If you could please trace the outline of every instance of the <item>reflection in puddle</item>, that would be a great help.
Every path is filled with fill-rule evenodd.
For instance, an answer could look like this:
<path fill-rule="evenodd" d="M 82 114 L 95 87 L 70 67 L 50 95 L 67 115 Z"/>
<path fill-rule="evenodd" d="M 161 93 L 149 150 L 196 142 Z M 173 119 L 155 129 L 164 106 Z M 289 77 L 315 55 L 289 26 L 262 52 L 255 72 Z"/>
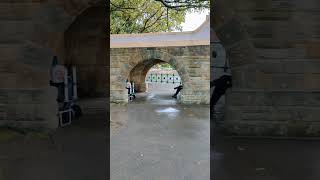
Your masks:
<path fill-rule="evenodd" d="M 170 107 L 166 108 L 162 108 L 155 111 L 160 114 L 164 114 L 168 116 L 169 119 L 175 119 L 178 115 L 180 111 L 180 110 Z"/>
<path fill-rule="evenodd" d="M 167 115 L 169 119 L 175 119 L 178 115 L 180 111 L 180 110 L 170 107 L 168 108 L 162 108 L 155 111 L 158 113 L 166 114 Z"/>
<path fill-rule="evenodd" d="M 155 94 L 150 94 L 147 96 L 147 100 L 154 99 L 155 99 L 154 96 L 155 98 Z"/>
<path fill-rule="evenodd" d="M 156 110 L 156 112 L 161 113 L 176 113 L 180 111 L 174 108 L 170 107 L 168 108 L 167 108 Z"/>

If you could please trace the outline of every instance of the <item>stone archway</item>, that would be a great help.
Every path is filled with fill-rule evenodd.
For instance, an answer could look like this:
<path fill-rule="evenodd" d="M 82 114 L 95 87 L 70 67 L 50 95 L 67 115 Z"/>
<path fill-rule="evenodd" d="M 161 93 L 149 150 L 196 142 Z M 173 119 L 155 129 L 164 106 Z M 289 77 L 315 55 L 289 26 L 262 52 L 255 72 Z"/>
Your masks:
<path fill-rule="evenodd" d="M 215 2 L 215 8 L 213 17 L 211 19 L 212 26 L 211 36 L 216 36 L 219 40 L 220 46 L 224 46 L 226 53 L 226 58 L 228 59 L 233 81 L 233 88 L 227 91 L 225 99 L 225 117 L 224 122 L 225 132 L 232 134 L 248 135 L 268 133 L 270 126 L 266 127 L 263 123 L 259 123 L 260 119 L 256 119 L 257 117 L 261 117 L 263 122 L 263 117 L 266 112 L 263 108 L 259 111 L 259 104 L 260 106 L 268 103 L 266 99 L 260 98 L 265 96 L 263 82 L 261 74 L 258 70 L 256 49 L 251 37 L 246 28 L 247 18 L 240 13 L 237 12 L 236 5 L 229 1 L 220 1 Z M 249 124 L 247 119 L 252 120 Z M 260 103 L 258 104 L 254 101 L 260 101 Z M 217 48 L 217 46 L 212 46 L 212 48 Z"/>
<path fill-rule="evenodd" d="M 308 10 L 300 14 L 300 8 L 313 9 L 320 8 L 309 1 L 306 6 L 302 8 L 300 2 L 285 3 L 264 1 L 248 3 L 243 3 L 243 1 L 217 0 L 214 5 L 214 13 L 211 19 L 211 23 L 213 28 L 225 49 L 230 62 L 233 79 L 233 88 L 227 93 L 226 100 L 226 108 L 225 129 L 227 133 L 238 135 L 287 136 L 316 136 L 320 134 L 319 119 L 313 118 L 318 116 L 319 109 L 318 106 L 313 110 L 314 104 L 319 104 L 319 101 L 310 101 L 310 98 L 320 93 L 320 86 L 318 82 L 316 74 L 320 72 L 319 68 L 316 70 L 311 67 L 317 66 L 313 59 L 319 59 L 319 53 L 315 53 L 312 49 L 320 44 L 309 41 L 313 37 L 319 34 L 315 32 L 305 32 L 304 26 L 312 27 L 309 23 L 299 19 L 298 16 L 309 17 Z M 285 13 L 277 14 L 284 9 L 286 9 Z"/>
<path fill-rule="evenodd" d="M 210 76 L 209 71 L 209 52 L 209 46 L 190 46 L 188 47 L 175 47 L 153 48 L 117 48 L 111 49 L 111 81 L 113 82 L 110 87 L 110 95 L 111 93 L 110 101 L 118 103 L 127 103 L 128 99 L 125 87 L 125 82 L 128 77 L 130 77 L 130 73 L 135 73 L 139 75 L 138 82 L 144 81 L 145 75 L 152 66 L 160 62 L 165 62 L 169 64 L 177 71 L 180 76 L 184 86 L 181 96 L 180 102 L 187 104 L 201 104 L 199 103 L 208 104 L 209 102 L 209 80 Z M 137 85 L 141 87 L 142 83 Z"/>
<path fill-rule="evenodd" d="M 8 67 L 9 71 L 0 74 L 10 77 L 11 81 L 18 82 L 14 85 L 8 81 L 2 84 L 2 91 L 6 93 L 15 94 L 14 97 L 24 97 L 17 101 L 9 101 L 9 96 L 7 106 L 7 112 L 16 112 L 8 114 L 5 120 L 0 122 L 0 125 L 7 126 L 18 126 L 25 127 L 56 128 L 58 127 L 56 99 L 56 90 L 49 85 L 50 74 L 48 73 L 51 65 L 52 57 L 56 54 L 63 64 L 65 61 L 65 32 L 78 16 L 87 9 L 94 6 L 100 6 L 105 7 L 105 1 L 99 0 L 86 0 L 82 1 L 66 0 L 53 0 L 51 1 L 34 1 L 26 3 L 16 3 L 12 2 L 2 3 L 0 7 L 7 10 L 6 17 L 2 22 L 4 29 L 2 36 L 1 46 L 6 48 L 4 52 L 11 52 L 4 55 L 5 62 L 15 68 Z M 5 20 L 9 17 L 10 21 Z"/>
<path fill-rule="evenodd" d="M 152 67 L 157 64 L 166 62 L 158 59 L 149 59 L 151 60 L 146 60 L 137 64 L 130 72 L 130 74 L 127 80 L 135 82 L 135 90 L 138 92 L 143 92 L 146 90 L 145 79 L 146 76 L 151 67 Z"/>
<path fill-rule="evenodd" d="M 150 60 L 145 60 L 139 63 L 133 68 L 131 70 L 129 75 L 128 80 L 131 81 L 135 82 L 135 90 L 138 92 L 145 92 L 146 88 L 146 84 L 145 82 L 147 74 L 151 68 L 157 64 L 160 64 L 167 63 L 171 65 L 171 64 L 166 61 L 158 59 L 148 59 Z M 179 74 L 178 70 L 177 73 Z"/>
<path fill-rule="evenodd" d="M 100 6 L 95 6 L 89 8 L 80 14 L 65 32 L 65 64 L 68 65 L 76 66 L 77 70 L 77 79 L 78 93 L 79 97 L 106 97 L 109 89 L 109 78 L 107 77 L 109 73 L 109 62 L 107 58 L 106 47 L 108 46 L 107 35 L 105 29 L 105 8 Z"/>
<path fill-rule="evenodd" d="M 188 75 L 184 65 L 180 63 L 181 64 L 177 64 L 177 63 L 174 56 L 166 52 L 161 51 L 157 50 L 148 50 L 148 49 L 142 53 L 145 54 L 139 59 L 131 60 L 131 69 L 129 69 L 129 73 L 130 72 L 128 76 L 129 80 L 133 80 L 138 83 L 136 84 L 138 89 L 142 91 L 146 90 L 145 89 L 145 78 L 147 73 L 150 69 L 153 66 L 159 63 L 167 63 L 169 64 L 176 69 L 179 75 L 181 74 L 181 78 L 184 83 L 184 81 L 183 80 L 188 77 Z M 143 58 L 148 58 L 146 59 L 141 59 Z"/>

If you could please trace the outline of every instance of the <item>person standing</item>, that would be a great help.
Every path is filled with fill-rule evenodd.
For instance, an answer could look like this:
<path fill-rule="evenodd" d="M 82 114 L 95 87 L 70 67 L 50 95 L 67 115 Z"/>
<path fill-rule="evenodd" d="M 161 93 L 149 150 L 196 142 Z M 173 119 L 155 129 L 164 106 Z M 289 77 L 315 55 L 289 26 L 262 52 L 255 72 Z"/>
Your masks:
<path fill-rule="evenodd" d="M 178 93 L 183 89 L 183 87 L 181 83 L 179 83 L 181 84 L 173 89 L 176 89 L 176 93 L 171 97 L 176 98 L 177 98 Z"/>
<path fill-rule="evenodd" d="M 126 83 L 126 89 L 128 89 L 128 95 L 130 95 L 131 91 L 131 84 L 127 78 Z"/>
<path fill-rule="evenodd" d="M 221 97 L 223 95 L 224 95 L 227 89 L 232 87 L 232 79 L 230 75 L 226 74 L 225 74 L 219 78 L 215 80 L 210 82 L 210 87 L 215 87 L 215 88 L 211 97 L 210 105 L 211 105 L 213 112 L 214 110 L 214 108 L 218 101 Z"/>
<path fill-rule="evenodd" d="M 58 96 L 57 101 L 59 102 L 63 102 L 64 100 L 64 81 L 65 73 L 67 73 L 67 72 L 66 68 L 62 65 L 60 65 L 58 64 L 58 60 L 57 56 L 54 56 L 53 59 L 50 71 L 51 80 L 50 81 L 50 85 L 57 87 L 58 92 Z"/>

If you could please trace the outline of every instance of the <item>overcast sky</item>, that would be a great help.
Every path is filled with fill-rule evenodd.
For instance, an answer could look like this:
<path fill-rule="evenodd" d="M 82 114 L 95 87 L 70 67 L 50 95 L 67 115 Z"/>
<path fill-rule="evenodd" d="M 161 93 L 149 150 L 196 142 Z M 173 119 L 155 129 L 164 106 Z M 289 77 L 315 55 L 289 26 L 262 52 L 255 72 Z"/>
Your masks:
<path fill-rule="evenodd" d="M 204 11 L 199 13 L 190 13 L 186 14 L 185 19 L 185 23 L 182 24 L 183 28 L 183 31 L 192 31 L 196 29 L 205 21 L 206 17 L 206 15 L 209 15 L 209 10 Z"/>

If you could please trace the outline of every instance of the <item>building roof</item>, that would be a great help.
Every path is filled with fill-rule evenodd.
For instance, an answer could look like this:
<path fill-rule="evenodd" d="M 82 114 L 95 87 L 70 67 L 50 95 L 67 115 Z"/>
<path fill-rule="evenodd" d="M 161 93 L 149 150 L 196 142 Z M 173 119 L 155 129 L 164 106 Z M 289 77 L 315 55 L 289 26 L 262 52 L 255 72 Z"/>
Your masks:
<path fill-rule="evenodd" d="M 157 47 L 180 46 L 185 46 L 206 45 L 210 45 L 210 19 L 207 15 L 205 22 L 201 25 L 194 31 L 178 32 L 162 32 L 152 33 L 130 34 L 112 34 L 110 37 L 110 48 L 119 48 L 142 47 Z"/>

